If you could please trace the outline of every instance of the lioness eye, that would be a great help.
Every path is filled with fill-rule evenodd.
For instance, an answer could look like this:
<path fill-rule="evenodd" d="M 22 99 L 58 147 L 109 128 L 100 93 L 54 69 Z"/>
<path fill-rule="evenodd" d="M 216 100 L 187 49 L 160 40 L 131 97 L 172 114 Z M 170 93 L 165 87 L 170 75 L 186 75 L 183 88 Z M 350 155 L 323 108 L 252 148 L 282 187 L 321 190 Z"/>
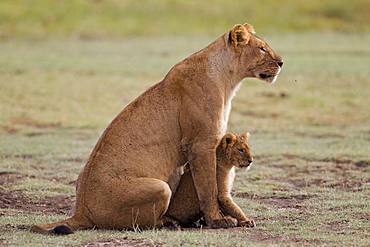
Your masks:
<path fill-rule="evenodd" d="M 263 52 L 267 52 L 267 51 L 264 47 L 260 47 L 260 50 Z"/>

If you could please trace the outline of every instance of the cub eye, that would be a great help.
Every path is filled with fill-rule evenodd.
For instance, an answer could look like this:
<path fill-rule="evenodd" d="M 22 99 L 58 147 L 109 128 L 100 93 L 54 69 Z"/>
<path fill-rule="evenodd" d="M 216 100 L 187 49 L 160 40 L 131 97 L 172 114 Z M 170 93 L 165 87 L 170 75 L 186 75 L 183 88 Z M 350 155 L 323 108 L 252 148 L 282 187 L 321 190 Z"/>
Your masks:
<path fill-rule="evenodd" d="M 238 149 L 240 153 L 244 153 L 244 149 Z"/>
<path fill-rule="evenodd" d="M 264 53 L 268 52 L 267 51 L 265 47 L 260 47 L 260 50 Z"/>

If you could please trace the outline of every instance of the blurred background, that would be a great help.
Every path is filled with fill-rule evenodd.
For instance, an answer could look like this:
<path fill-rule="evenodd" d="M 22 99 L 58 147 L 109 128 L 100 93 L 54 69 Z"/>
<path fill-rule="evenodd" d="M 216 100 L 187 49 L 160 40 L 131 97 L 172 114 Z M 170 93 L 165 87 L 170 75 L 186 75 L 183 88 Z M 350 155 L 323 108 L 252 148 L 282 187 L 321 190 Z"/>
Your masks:
<path fill-rule="evenodd" d="M 134 36 L 161 35 L 218 34 L 222 33 L 236 23 L 247 21 L 251 23 L 264 33 L 281 32 L 331 31 L 348 32 L 364 32 L 370 30 L 370 2 L 366 0 L 347 1 L 343 0 L 313 0 L 309 1 L 301 0 L 287 0 L 279 1 L 267 0 L 263 1 L 241 0 L 232 1 L 218 0 L 211 1 L 181 0 L 136 1 L 120 0 L 75 0 L 71 1 L 55 0 L 1 0 L 0 5 L 0 38 L 49 38 L 58 37 L 106 38 Z"/>
<path fill-rule="evenodd" d="M 160 80 L 173 65 L 185 57 L 202 48 L 238 23 L 250 22 L 286 61 L 276 90 L 250 79 L 250 90 L 243 90 L 244 94 L 255 95 L 255 90 L 271 93 L 290 91 L 290 98 L 278 103 L 273 110 L 259 104 L 260 96 L 251 100 L 241 96 L 240 101 L 254 105 L 256 111 L 272 111 L 272 115 L 285 116 L 289 123 L 296 123 L 299 118 L 289 115 L 291 110 L 314 123 L 326 121 L 336 112 L 340 114 L 336 122 L 349 122 L 347 116 L 356 115 L 356 122 L 370 115 L 361 97 L 364 92 L 359 85 L 368 81 L 369 63 L 370 2 L 365 0 L 346 1 L 338 0 L 231 1 L 218 0 L 212 1 L 173 1 L 79 0 L 70 1 L 56 0 L 1 0 L 0 5 L 0 74 L 2 109 L 0 119 L 4 124 L 17 122 L 13 118 L 27 118 L 32 115 L 40 121 L 53 122 L 68 126 L 87 126 L 103 128 L 120 109 L 147 87 Z M 328 93 L 333 94 L 332 85 L 343 92 L 337 100 L 321 97 Z M 254 119 L 259 124 L 268 127 L 270 123 Z M 337 108 L 339 100 L 348 102 Z M 231 125 L 236 127 L 240 125 L 232 119 Z M 352 87 L 338 88 L 341 83 Z M 55 104 L 48 104 L 51 99 L 56 100 Z M 24 95 L 27 89 L 30 95 Z M 300 107 L 294 107 L 295 102 Z"/>
<path fill-rule="evenodd" d="M 0 246 L 78 245 L 98 239 L 127 236 L 139 239 L 145 238 L 172 246 L 180 246 L 184 243 L 197 246 L 237 246 L 248 241 L 254 246 L 275 243 L 282 245 L 348 245 L 367 246 L 369 242 L 370 216 L 369 192 L 370 176 L 370 0 L 268 0 L 262 1 L 240 0 L 231 1 L 161 0 L 154 1 L 98 0 L 0 0 Z M 64 239 L 32 234 L 27 230 L 30 225 L 64 218 L 74 201 L 76 179 L 101 133 L 121 109 L 153 84 L 161 80 L 172 66 L 191 54 L 201 49 L 237 24 L 247 22 L 252 24 L 257 32 L 284 58 L 284 67 L 276 83 L 272 86 L 256 79 L 245 79 L 234 100 L 229 123 L 229 130 L 240 132 L 248 130 L 251 134 L 251 144 L 255 159 L 253 168 L 247 173 L 238 171 L 233 193 L 236 202 L 256 220 L 258 227 L 252 231 L 237 230 L 229 231 L 158 231 L 130 232 L 84 231 Z"/>

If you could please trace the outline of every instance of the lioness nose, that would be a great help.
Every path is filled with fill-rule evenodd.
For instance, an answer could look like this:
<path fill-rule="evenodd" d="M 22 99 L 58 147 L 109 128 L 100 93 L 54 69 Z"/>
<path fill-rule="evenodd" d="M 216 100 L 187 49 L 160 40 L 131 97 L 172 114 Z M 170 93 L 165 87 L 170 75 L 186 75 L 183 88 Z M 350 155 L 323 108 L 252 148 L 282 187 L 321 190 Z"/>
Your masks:
<path fill-rule="evenodd" d="M 282 61 L 278 61 L 277 63 L 279 67 L 282 67 L 283 65 L 283 61 L 281 60 Z"/>

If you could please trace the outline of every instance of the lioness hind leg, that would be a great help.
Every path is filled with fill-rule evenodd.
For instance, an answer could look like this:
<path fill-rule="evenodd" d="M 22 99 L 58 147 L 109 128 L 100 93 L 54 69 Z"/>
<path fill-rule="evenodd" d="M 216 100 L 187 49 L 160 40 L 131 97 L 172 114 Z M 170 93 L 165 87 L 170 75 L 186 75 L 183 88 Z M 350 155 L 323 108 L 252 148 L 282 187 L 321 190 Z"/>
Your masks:
<path fill-rule="evenodd" d="M 171 196 L 171 191 L 167 183 L 161 180 L 150 178 L 130 178 L 129 180 L 119 179 L 114 179 L 109 185 L 106 190 L 102 191 L 101 194 L 95 196 L 101 199 L 98 204 L 91 207 L 92 211 L 92 220 L 96 225 L 97 227 L 104 228 L 124 229 L 131 228 L 142 228 L 162 226 L 163 223 L 162 218 L 168 207 Z"/>

